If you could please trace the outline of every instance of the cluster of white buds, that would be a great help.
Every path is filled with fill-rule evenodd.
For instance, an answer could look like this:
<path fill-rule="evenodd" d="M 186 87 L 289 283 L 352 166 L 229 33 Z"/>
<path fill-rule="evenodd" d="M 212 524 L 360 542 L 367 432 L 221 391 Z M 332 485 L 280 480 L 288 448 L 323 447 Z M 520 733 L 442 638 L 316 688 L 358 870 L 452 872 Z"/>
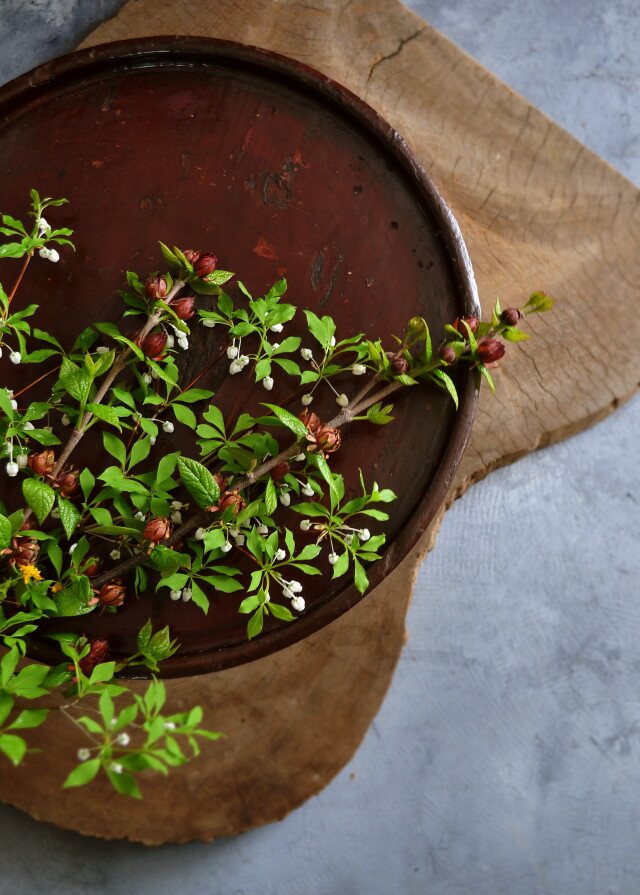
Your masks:
<path fill-rule="evenodd" d="M 303 611 L 305 607 L 305 600 L 300 594 L 302 590 L 302 586 L 301 583 L 293 579 L 288 581 L 281 577 L 280 582 L 283 587 L 282 595 L 291 600 L 291 604 L 293 609 L 299 612 Z"/>
<path fill-rule="evenodd" d="M 54 263 L 59 261 L 60 256 L 58 252 L 54 249 L 49 249 L 43 245 L 39 250 L 38 253 L 41 258 L 48 260 Z"/>
<path fill-rule="evenodd" d="M 182 589 L 171 590 L 169 596 L 172 601 L 177 601 L 181 599 L 185 602 L 191 601 L 192 597 L 192 590 L 189 588 Z"/>
<path fill-rule="evenodd" d="M 227 350 L 227 357 L 232 361 L 229 368 L 229 374 L 234 375 L 240 372 L 250 363 L 250 358 L 245 355 L 240 354 L 240 348 L 233 343 Z"/>

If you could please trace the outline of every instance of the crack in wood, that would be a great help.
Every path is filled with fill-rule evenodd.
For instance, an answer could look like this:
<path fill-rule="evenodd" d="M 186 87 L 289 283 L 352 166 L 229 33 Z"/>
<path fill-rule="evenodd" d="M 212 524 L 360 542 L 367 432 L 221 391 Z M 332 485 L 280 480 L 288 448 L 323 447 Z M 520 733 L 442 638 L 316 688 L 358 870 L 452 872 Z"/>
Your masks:
<path fill-rule="evenodd" d="M 403 49 L 405 45 L 412 41 L 422 34 L 426 29 L 426 27 L 422 27 L 407 37 L 401 39 L 395 51 L 376 60 L 370 68 L 366 83 L 368 84 L 376 68 L 383 63 L 399 55 Z"/>

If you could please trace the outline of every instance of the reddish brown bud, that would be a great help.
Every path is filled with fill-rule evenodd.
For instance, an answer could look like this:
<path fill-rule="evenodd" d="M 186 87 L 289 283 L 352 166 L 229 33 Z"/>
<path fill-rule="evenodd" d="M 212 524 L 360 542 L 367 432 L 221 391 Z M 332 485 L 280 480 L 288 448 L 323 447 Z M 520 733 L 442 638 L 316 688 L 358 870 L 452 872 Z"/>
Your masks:
<path fill-rule="evenodd" d="M 79 666 L 84 675 L 88 676 L 98 664 L 104 663 L 107 659 L 109 649 L 107 640 L 98 638 L 90 641 L 90 652 L 79 661 Z"/>
<path fill-rule="evenodd" d="M 485 364 L 492 363 L 500 359 L 505 353 L 505 345 L 497 339 L 485 339 L 479 343 L 477 353 L 480 360 Z"/>
<path fill-rule="evenodd" d="M 460 317 L 456 318 L 452 326 L 466 339 L 468 338 L 468 331 L 465 323 L 467 324 L 473 334 L 475 334 L 479 325 L 479 321 L 476 316 L 470 315 L 472 316 Z"/>
<path fill-rule="evenodd" d="M 322 423 L 318 416 L 307 408 L 305 408 L 300 415 L 299 418 L 306 426 L 310 434 L 314 434 L 322 427 Z"/>
<path fill-rule="evenodd" d="M 148 521 L 143 532 L 143 538 L 156 543 L 164 540 L 171 534 L 172 528 L 172 524 L 168 518 L 160 517 L 155 517 Z"/>
<path fill-rule="evenodd" d="M 270 475 L 274 482 L 278 482 L 286 476 L 290 471 L 290 466 L 288 462 L 284 461 L 279 463 L 270 470 Z"/>
<path fill-rule="evenodd" d="M 457 356 L 455 351 L 453 347 L 449 345 L 442 345 L 440 348 L 438 353 L 440 358 L 447 364 L 452 364 L 456 362 Z"/>
<path fill-rule="evenodd" d="M 50 448 L 43 451 L 29 455 L 27 462 L 29 467 L 37 474 L 42 475 L 47 475 L 54 469 L 56 462 L 54 452 Z"/>
<path fill-rule="evenodd" d="M 183 254 L 189 263 L 193 265 L 197 262 L 200 257 L 201 253 L 198 251 L 188 249 L 188 250 L 183 251 Z"/>
<path fill-rule="evenodd" d="M 63 468 L 56 478 L 54 484 L 60 490 L 60 494 L 64 497 L 70 497 L 76 490 L 79 484 L 79 470 L 71 466 Z"/>
<path fill-rule="evenodd" d="M 170 306 L 180 320 L 189 320 L 194 314 L 194 310 L 195 296 L 183 296 L 185 297 L 177 298 L 170 302 Z"/>
<path fill-rule="evenodd" d="M 136 340 L 136 343 L 140 348 L 145 356 L 155 361 L 163 359 L 167 341 L 167 334 L 163 332 L 156 332 L 147 334 L 142 340 L 139 336 Z"/>
<path fill-rule="evenodd" d="M 98 595 L 100 601 L 103 605 L 116 607 L 123 604 L 126 594 L 126 589 L 120 579 L 115 579 L 104 584 L 101 588 Z"/>
<path fill-rule="evenodd" d="M 219 510 L 223 511 L 227 509 L 228 507 L 233 506 L 235 515 L 245 507 L 245 501 L 239 493 L 235 491 L 226 491 L 221 497 L 219 505 Z"/>
<path fill-rule="evenodd" d="M 34 539 L 26 537 L 13 538 L 12 545 L 13 550 L 9 561 L 11 565 L 33 565 L 37 560 L 39 555 L 40 549 L 38 542 Z"/>
<path fill-rule="evenodd" d="M 96 557 L 92 556 L 87 559 L 84 565 L 81 570 L 81 574 L 83 574 L 89 577 L 93 577 L 99 574 L 101 566 L 100 560 Z"/>
<path fill-rule="evenodd" d="M 391 352 L 387 352 L 387 356 L 390 360 L 390 366 L 392 371 L 397 375 L 401 375 L 406 374 L 409 368 L 409 363 L 405 357 L 401 356 L 397 356 Z"/>
<path fill-rule="evenodd" d="M 210 252 L 200 254 L 196 262 L 193 263 L 195 273 L 200 277 L 203 278 L 212 273 L 216 269 L 217 261 L 217 256 Z"/>
<path fill-rule="evenodd" d="M 165 277 L 157 274 L 148 277 L 144 287 L 146 295 L 154 300 L 163 299 L 167 293 L 167 282 Z"/>
<path fill-rule="evenodd" d="M 341 445 L 341 434 L 339 430 L 324 425 L 316 434 L 317 444 L 320 453 L 325 454 L 337 451 Z"/>
<path fill-rule="evenodd" d="M 501 314 L 501 321 L 507 325 L 513 327 L 517 326 L 520 320 L 523 316 L 522 312 L 516 308 L 507 308 Z"/>

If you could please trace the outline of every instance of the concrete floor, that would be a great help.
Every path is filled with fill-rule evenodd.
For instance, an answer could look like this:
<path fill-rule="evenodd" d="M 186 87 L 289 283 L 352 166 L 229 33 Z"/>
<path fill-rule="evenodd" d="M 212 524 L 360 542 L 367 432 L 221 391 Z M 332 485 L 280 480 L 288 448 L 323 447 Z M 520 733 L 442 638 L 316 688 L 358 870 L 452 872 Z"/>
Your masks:
<path fill-rule="evenodd" d="M 639 821 L 640 783 L 640 629 L 638 520 L 640 400 L 636 399 L 591 431 L 526 459 L 474 487 L 447 515 L 435 549 L 421 570 L 408 620 L 410 636 L 385 704 L 353 761 L 323 792 L 284 821 L 231 840 L 147 850 L 142 846 L 94 841 L 38 823 L 6 806 L 0 806 L 1 895 L 167 893 L 237 895 L 423 895 L 636 895 L 640 889 Z M 448 0 L 412 0 L 411 7 L 635 182 L 640 184 L 640 9 L 634 0 Z M 0 24 L 0 78 L 6 79 L 71 48 L 99 22 L 122 6 L 121 0 L 3 0 Z M 473 543 L 476 560 L 473 573 L 465 572 L 459 559 Z"/>

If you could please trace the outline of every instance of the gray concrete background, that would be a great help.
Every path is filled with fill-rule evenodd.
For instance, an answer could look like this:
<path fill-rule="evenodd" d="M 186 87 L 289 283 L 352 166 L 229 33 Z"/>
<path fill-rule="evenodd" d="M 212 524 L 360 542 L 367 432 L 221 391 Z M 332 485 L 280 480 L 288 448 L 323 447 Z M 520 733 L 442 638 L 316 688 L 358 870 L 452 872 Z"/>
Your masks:
<path fill-rule="evenodd" d="M 639 467 L 640 399 L 636 399 L 591 431 L 526 459 L 476 486 L 448 512 L 435 550 L 422 567 L 408 619 L 410 635 L 388 697 L 354 760 L 325 790 L 284 821 L 234 839 L 151 850 L 123 842 L 103 843 L 38 823 L 10 807 L 0 806 L 1 894 L 99 893 L 267 895 L 636 895 L 640 890 L 640 734 Z M 412 0 L 411 7 L 635 182 L 640 183 L 640 8 L 635 0 L 447 0 Z M 70 48 L 123 4 L 120 0 L 2 0 L 0 7 L 0 78 L 5 80 Z"/>

